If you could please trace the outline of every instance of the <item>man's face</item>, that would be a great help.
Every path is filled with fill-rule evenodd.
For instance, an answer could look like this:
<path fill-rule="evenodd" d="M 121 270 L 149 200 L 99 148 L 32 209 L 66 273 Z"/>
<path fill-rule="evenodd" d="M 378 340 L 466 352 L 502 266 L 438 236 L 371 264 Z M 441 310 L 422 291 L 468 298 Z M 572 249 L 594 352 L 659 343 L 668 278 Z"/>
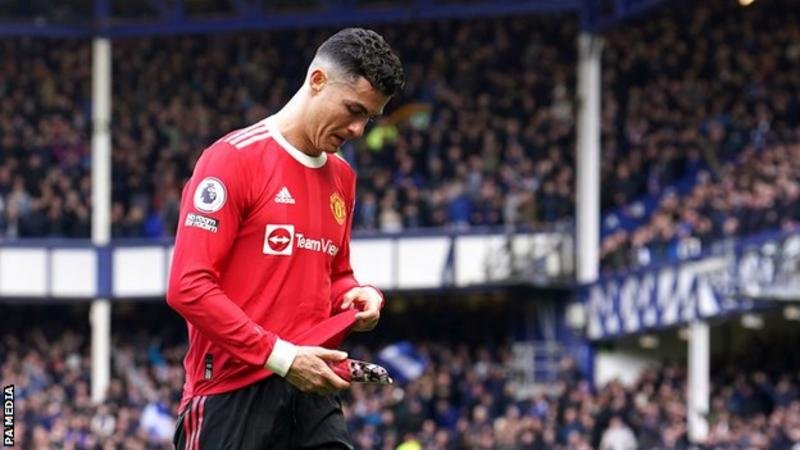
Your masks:
<path fill-rule="evenodd" d="M 317 83 L 318 89 L 313 97 L 309 114 L 309 118 L 311 126 L 310 137 L 315 148 L 330 153 L 335 153 L 346 141 L 360 137 L 363 133 L 367 123 L 373 118 L 381 114 L 386 104 L 390 98 L 374 88 L 363 76 L 353 80 L 343 78 L 325 77 L 322 81 L 316 80 L 312 74 L 312 86 Z"/>

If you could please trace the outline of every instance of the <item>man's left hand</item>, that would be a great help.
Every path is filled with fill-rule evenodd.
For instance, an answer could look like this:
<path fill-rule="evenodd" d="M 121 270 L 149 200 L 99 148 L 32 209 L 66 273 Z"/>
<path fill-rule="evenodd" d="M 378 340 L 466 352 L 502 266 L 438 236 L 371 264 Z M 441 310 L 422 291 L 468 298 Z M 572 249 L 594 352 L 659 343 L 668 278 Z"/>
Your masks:
<path fill-rule="evenodd" d="M 360 311 L 355 315 L 356 321 L 353 327 L 353 331 L 369 331 L 375 328 L 380 318 L 380 309 L 382 301 L 382 297 L 376 289 L 370 286 L 356 287 L 350 290 L 344 295 L 341 309 L 344 310 L 354 307 Z"/>

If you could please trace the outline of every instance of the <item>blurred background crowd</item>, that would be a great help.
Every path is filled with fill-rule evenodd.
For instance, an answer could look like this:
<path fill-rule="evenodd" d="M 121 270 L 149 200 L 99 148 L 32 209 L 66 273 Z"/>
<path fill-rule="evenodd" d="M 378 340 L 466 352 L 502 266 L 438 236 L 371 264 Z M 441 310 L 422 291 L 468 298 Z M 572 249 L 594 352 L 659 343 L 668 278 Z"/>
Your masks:
<path fill-rule="evenodd" d="M 743 9 L 715 0 L 701 4 L 679 1 L 605 36 L 602 103 L 603 264 L 605 271 L 678 259 L 696 254 L 722 238 L 798 226 L 797 179 L 781 162 L 794 162 L 800 135 L 800 13 L 791 0 L 777 0 Z M 570 222 L 574 206 L 576 20 L 570 15 L 388 25 L 377 28 L 402 56 L 409 79 L 405 90 L 358 142 L 346 144 L 342 152 L 360 176 L 355 229 L 391 232 L 424 227 L 462 228 L 501 225 L 529 229 L 546 229 Z M 201 151 L 218 137 L 275 112 L 301 82 L 313 49 L 331 30 L 318 30 L 122 40 L 114 43 L 113 158 L 113 236 L 118 237 L 169 237 L 175 233 L 181 189 Z M 90 49 L 87 42 L 11 39 L 0 42 L 0 92 L 4 99 L 0 116 L 0 234 L 4 237 L 88 237 L 90 199 Z"/>
<path fill-rule="evenodd" d="M 604 34 L 601 136 L 601 271 L 608 273 L 689 258 L 762 234 L 800 227 L 800 9 L 794 0 L 764 0 L 744 9 L 727 0 L 673 0 L 652 13 Z M 513 230 L 571 229 L 575 206 L 576 16 L 558 15 L 436 21 L 375 27 L 402 56 L 408 85 L 359 141 L 346 144 L 340 151 L 358 174 L 359 183 L 354 221 L 355 234 L 392 233 L 431 227 L 459 231 L 489 226 Z M 372 361 L 396 338 L 407 338 L 424 363 L 422 373 L 391 387 L 355 386 L 345 394 L 344 409 L 357 450 L 588 450 L 800 450 L 800 360 L 792 339 L 752 342 L 741 347 L 742 354 L 712 363 L 710 433 L 703 445 L 690 445 L 687 438 L 685 361 L 660 361 L 625 385 L 619 380 L 597 387 L 569 356 L 560 360 L 556 378 L 530 391 L 520 390 L 510 327 L 483 312 L 475 322 L 466 322 L 454 312 L 433 313 L 394 316 L 370 340 L 355 339 L 348 349 L 353 357 Z M 112 234 L 116 238 L 172 238 L 177 227 L 181 190 L 202 150 L 219 137 L 276 112 L 302 81 L 314 48 L 334 30 L 328 29 L 297 30 L 114 40 Z M 89 401 L 90 365 L 87 313 L 59 314 L 75 305 L 32 312 L 4 306 L 5 327 L 0 333 L 0 378 L 16 385 L 17 438 L 23 449 L 170 449 L 184 373 L 185 325 L 162 305 L 155 309 L 131 302 L 118 302 L 113 311 L 126 310 L 133 318 L 115 322 L 111 384 L 104 404 Z M 24 238 L 88 238 L 91 220 L 91 48 L 88 40 L 8 38 L 0 41 L 0 242 Z M 408 337 L 408 316 L 426 332 Z M 457 310 L 478 309 L 465 294 Z M 477 335 L 490 328 L 501 336 L 483 340 Z"/>
<path fill-rule="evenodd" d="M 345 393 L 344 410 L 357 450 L 475 449 L 500 450 L 524 449 L 675 450 L 694 448 L 721 450 L 745 449 L 798 450 L 800 444 L 800 357 L 784 357 L 787 343 L 767 342 L 743 347 L 749 356 L 745 364 L 721 364 L 713 377 L 709 439 L 703 447 L 690 447 L 687 439 L 685 365 L 664 362 L 644 371 L 634 383 L 626 386 L 616 380 L 596 390 L 568 356 L 560 361 L 558 380 L 542 385 L 530 396 L 520 396 L 508 341 L 491 344 L 466 343 L 453 339 L 414 340 L 415 353 L 426 363 L 421 375 L 392 386 L 356 385 Z M 14 380 L 16 391 L 17 440 L 23 449 L 170 449 L 183 378 L 181 363 L 185 350 L 182 328 L 171 313 L 157 319 L 160 332 L 151 332 L 154 315 L 144 311 L 135 322 L 119 324 L 113 347 L 112 380 L 106 402 L 95 406 L 89 399 L 90 364 L 88 330 L 57 317 L 23 334 L 6 329 L 0 337 L 0 364 L 3 380 Z M 358 344 L 350 347 L 350 356 L 376 361 L 378 347 Z"/>

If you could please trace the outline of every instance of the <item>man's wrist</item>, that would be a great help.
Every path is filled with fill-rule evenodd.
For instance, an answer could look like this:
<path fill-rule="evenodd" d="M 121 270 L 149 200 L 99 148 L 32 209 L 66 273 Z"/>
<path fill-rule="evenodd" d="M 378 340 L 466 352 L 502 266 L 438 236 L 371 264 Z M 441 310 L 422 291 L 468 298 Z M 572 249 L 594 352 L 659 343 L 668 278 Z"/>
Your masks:
<path fill-rule="evenodd" d="M 374 286 L 370 285 L 361 285 L 363 286 L 359 286 L 363 289 L 370 289 L 375 292 L 375 293 L 380 300 L 379 307 L 380 308 L 382 309 L 385 303 L 385 298 L 383 294 L 379 289 Z"/>
<path fill-rule="evenodd" d="M 266 362 L 265 367 L 274 373 L 282 377 L 285 377 L 292 365 L 298 351 L 297 346 L 291 343 L 278 338 L 277 338 L 269 357 Z"/>

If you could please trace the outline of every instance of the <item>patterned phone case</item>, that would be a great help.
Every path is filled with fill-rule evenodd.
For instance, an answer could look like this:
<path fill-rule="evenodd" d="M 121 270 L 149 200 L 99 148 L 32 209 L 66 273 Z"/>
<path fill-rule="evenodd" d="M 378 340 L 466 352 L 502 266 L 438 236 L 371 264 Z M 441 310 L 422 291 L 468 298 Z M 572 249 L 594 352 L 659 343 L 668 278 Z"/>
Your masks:
<path fill-rule="evenodd" d="M 332 366 L 335 373 L 348 382 L 367 383 L 374 383 L 388 385 L 393 384 L 393 380 L 389 375 L 387 369 L 377 364 L 371 363 L 364 361 L 350 359 L 346 359 Z"/>

